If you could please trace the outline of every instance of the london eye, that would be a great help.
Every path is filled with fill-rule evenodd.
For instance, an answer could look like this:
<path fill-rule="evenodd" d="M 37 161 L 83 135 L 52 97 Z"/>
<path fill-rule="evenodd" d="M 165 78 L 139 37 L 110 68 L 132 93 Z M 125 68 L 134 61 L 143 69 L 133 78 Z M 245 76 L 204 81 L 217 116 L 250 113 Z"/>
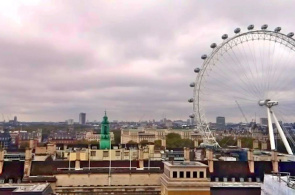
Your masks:
<path fill-rule="evenodd" d="M 274 134 L 274 128 L 281 138 L 288 153 L 293 155 L 289 142 L 295 142 L 281 123 L 290 123 L 295 121 L 295 92 L 294 88 L 295 84 L 295 43 L 293 32 L 283 33 L 281 27 L 277 27 L 273 30 L 269 30 L 268 25 L 264 24 L 259 29 L 255 29 L 255 25 L 249 25 L 244 33 L 239 27 L 233 31 L 233 36 L 231 37 L 227 34 L 221 35 L 221 44 L 213 43 L 210 45 L 211 51 L 207 54 L 201 55 L 202 64 L 194 69 L 196 76 L 195 81 L 189 84 L 194 88 L 193 97 L 188 100 L 193 106 L 193 113 L 189 116 L 195 119 L 197 124 L 196 130 L 202 134 L 203 144 L 215 147 L 220 147 L 211 131 L 209 122 L 214 120 L 215 116 L 226 116 L 227 121 L 234 122 L 239 122 L 245 118 L 249 118 L 251 122 L 259 118 L 268 118 L 268 130 L 271 150 L 276 149 Z M 237 107 L 237 101 L 243 109 L 243 118 Z"/>

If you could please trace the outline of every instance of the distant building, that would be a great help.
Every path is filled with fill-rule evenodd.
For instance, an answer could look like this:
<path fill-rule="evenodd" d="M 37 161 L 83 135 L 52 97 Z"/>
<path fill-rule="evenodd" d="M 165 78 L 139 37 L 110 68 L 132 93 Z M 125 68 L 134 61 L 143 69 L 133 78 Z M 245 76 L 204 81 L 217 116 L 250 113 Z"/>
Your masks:
<path fill-rule="evenodd" d="M 182 139 L 186 139 L 197 140 L 201 139 L 201 135 L 200 134 L 195 132 L 191 129 L 192 130 L 180 129 L 146 129 L 142 128 L 144 129 L 122 129 L 121 132 L 121 144 L 125 144 L 131 141 L 138 143 L 139 143 L 144 140 L 149 142 L 153 142 L 156 140 L 165 140 L 167 135 L 170 133 L 175 133 L 180 135 Z"/>
<path fill-rule="evenodd" d="M 82 125 L 86 124 L 86 113 L 80 113 L 79 116 L 79 124 L 83 124 Z"/>
<path fill-rule="evenodd" d="M 188 119 L 187 120 L 187 125 L 189 126 L 190 125 L 190 121 L 192 120 Z"/>
<path fill-rule="evenodd" d="M 224 130 L 225 128 L 225 117 L 218 116 L 216 119 L 216 129 L 219 130 Z"/>
<path fill-rule="evenodd" d="M 266 118 L 260 118 L 260 124 L 264 126 L 267 126 L 268 124 L 268 119 Z"/>
<path fill-rule="evenodd" d="M 3 148 L 8 148 L 11 144 L 11 137 L 8 129 L 4 129 L 4 131 L 1 131 L 0 134 L 0 146 Z"/>
<path fill-rule="evenodd" d="M 191 118 L 191 125 L 195 125 L 195 121 L 194 118 Z"/>
<path fill-rule="evenodd" d="M 73 119 L 69 119 L 65 122 L 69 125 L 73 125 L 74 124 L 74 120 Z"/>

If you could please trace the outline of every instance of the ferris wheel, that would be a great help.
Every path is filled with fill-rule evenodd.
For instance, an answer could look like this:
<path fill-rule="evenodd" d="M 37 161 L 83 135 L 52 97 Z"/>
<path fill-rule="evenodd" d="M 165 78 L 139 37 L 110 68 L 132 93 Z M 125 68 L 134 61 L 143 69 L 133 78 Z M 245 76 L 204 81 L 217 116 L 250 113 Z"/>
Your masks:
<path fill-rule="evenodd" d="M 240 122 L 256 121 L 256 118 L 266 118 L 268 122 L 268 127 L 271 150 L 276 149 L 274 134 L 275 129 L 281 138 L 289 154 L 293 154 L 285 134 L 287 134 L 285 129 L 281 123 L 295 123 L 295 40 L 291 37 L 295 36 L 293 32 L 286 34 L 282 33 L 280 26 L 272 30 L 268 30 L 268 25 L 264 24 L 260 29 L 255 29 L 253 25 L 249 25 L 246 32 L 242 32 L 240 28 L 234 29 L 234 34 L 231 38 L 226 34 L 222 35 L 222 42 L 219 44 L 213 43 L 209 46 L 212 49 L 209 55 L 205 54 L 201 56 L 202 66 L 194 69 L 196 76 L 195 82 L 190 83 L 190 87 L 194 87 L 194 95 L 187 101 L 193 104 L 193 112 L 189 117 L 195 119 L 197 124 L 196 130 L 202 134 L 204 145 L 220 147 L 211 131 L 209 123 L 214 121 L 216 116 L 225 116 L 227 121 L 235 123 Z M 273 121 L 275 125 L 273 129 Z M 237 103 L 240 109 L 237 108 Z"/>

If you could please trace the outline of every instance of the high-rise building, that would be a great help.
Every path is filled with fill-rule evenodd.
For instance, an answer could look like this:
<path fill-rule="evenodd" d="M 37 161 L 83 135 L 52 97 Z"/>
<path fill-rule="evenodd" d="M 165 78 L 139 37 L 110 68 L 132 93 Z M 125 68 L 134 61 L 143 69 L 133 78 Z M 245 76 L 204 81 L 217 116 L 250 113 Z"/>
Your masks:
<path fill-rule="evenodd" d="M 260 118 L 260 125 L 267 126 L 268 124 L 268 119 L 266 118 Z"/>
<path fill-rule="evenodd" d="M 216 118 L 216 126 L 217 130 L 225 130 L 225 117 L 219 116 Z"/>
<path fill-rule="evenodd" d="M 80 124 L 84 125 L 86 122 L 86 113 L 80 113 L 79 116 L 79 124 Z"/>

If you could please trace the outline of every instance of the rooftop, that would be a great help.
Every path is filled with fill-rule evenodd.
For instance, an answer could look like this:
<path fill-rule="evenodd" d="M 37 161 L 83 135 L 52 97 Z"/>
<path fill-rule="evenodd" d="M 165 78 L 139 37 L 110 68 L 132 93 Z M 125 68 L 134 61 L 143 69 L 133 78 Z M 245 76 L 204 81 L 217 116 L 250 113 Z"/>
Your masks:
<path fill-rule="evenodd" d="M 164 162 L 165 165 L 172 167 L 184 167 L 182 166 L 189 167 L 207 167 L 207 165 L 200 162 L 194 161 L 187 162 L 177 161 L 167 161 L 169 162 Z"/>

